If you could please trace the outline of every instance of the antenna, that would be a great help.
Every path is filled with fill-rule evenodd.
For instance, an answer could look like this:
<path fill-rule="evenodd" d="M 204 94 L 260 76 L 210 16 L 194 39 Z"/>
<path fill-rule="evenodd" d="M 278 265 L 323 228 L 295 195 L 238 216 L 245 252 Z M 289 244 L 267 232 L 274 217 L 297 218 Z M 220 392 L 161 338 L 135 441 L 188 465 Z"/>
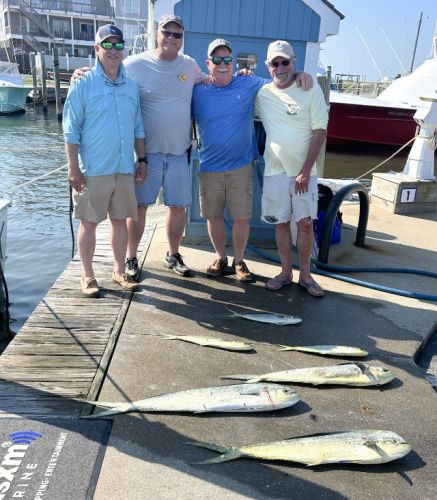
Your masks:
<path fill-rule="evenodd" d="M 421 12 L 420 16 L 417 30 L 415 43 L 413 53 L 410 71 L 410 74 L 413 70 L 413 69 L 415 58 L 418 40 L 420 32 L 423 14 L 423 12 Z"/>
<path fill-rule="evenodd" d="M 375 67 L 380 77 L 380 80 L 383 80 L 383 76 L 372 54 L 360 32 L 357 26 L 355 26 L 355 30 L 356 30 L 368 53 L 371 59 L 371 60 Z"/>
<path fill-rule="evenodd" d="M 379 26 L 379 27 L 383 34 L 392 51 L 400 65 L 403 72 L 405 75 L 407 72 L 407 71 L 403 64 L 394 48 L 391 43 L 382 26 Z"/>

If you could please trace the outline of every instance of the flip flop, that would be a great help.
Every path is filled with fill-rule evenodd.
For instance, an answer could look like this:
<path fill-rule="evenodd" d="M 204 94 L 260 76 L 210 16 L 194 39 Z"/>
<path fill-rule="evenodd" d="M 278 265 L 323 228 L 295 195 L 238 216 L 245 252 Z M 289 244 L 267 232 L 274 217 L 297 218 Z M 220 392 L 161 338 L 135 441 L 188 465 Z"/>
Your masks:
<path fill-rule="evenodd" d="M 291 278 L 285 279 L 278 276 L 277 276 L 266 282 L 265 287 L 268 290 L 275 291 L 279 290 L 285 286 L 290 285 L 292 284 L 292 280 Z"/>
<path fill-rule="evenodd" d="M 306 290 L 308 294 L 314 297 L 323 297 L 325 294 L 324 290 L 315 281 L 307 282 L 300 282 L 299 280 L 298 285 L 301 287 Z"/>

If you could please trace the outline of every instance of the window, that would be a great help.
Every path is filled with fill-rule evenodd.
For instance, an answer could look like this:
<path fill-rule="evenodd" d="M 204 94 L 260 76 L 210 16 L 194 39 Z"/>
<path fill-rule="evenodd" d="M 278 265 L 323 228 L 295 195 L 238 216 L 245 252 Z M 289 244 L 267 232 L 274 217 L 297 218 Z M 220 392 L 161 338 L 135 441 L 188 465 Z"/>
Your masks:
<path fill-rule="evenodd" d="M 125 11 L 129 13 L 131 13 L 138 14 L 140 10 L 139 0 L 125 0 Z"/>

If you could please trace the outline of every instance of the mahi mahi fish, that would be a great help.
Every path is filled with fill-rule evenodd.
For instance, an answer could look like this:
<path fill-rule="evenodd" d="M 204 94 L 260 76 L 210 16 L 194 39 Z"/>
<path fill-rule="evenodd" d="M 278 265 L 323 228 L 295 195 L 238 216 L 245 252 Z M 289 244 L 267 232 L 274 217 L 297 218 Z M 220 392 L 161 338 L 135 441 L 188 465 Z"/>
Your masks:
<path fill-rule="evenodd" d="M 351 346 L 331 345 L 321 345 L 301 346 L 297 346 L 279 345 L 280 348 L 279 351 L 297 351 L 318 354 L 328 356 L 336 356 L 359 357 L 364 357 L 368 355 L 368 352 L 360 348 Z"/>
<path fill-rule="evenodd" d="M 148 412 L 191 412 L 195 413 L 216 412 L 255 412 L 279 410 L 296 404 L 300 398 L 294 389 L 275 384 L 265 383 L 258 383 L 254 384 L 241 384 L 185 390 L 152 397 L 132 402 L 112 402 L 88 401 L 86 402 L 111 409 L 84 418 L 95 418 L 122 413 L 139 411 Z"/>
<path fill-rule="evenodd" d="M 209 449 L 221 454 L 199 464 L 213 464 L 232 460 L 242 457 L 247 457 L 266 460 L 282 460 L 301 463 L 310 466 L 333 463 L 376 464 L 386 463 L 401 458 L 411 451 L 410 445 L 400 436 L 392 431 L 376 430 L 355 431 L 315 435 L 272 442 L 236 447 L 204 442 L 192 442 L 187 444 Z"/>
<path fill-rule="evenodd" d="M 375 366 L 371 366 L 361 363 L 355 362 L 336 365 L 293 369 L 257 375 L 252 375 L 240 374 L 221 377 L 227 379 L 245 380 L 249 383 L 255 383 L 263 381 L 290 383 L 297 383 L 317 385 L 327 384 L 355 386 L 368 386 L 383 385 L 388 383 L 393 380 L 395 376 L 393 372 L 385 367 Z"/>
<path fill-rule="evenodd" d="M 201 336 L 181 335 L 173 335 L 161 334 L 165 339 L 174 340 L 179 340 L 204 346 L 228 350 L 235 351 L 249 351 L 253 350 L 253 346 L 245 342 L 239 341 L 234 341 L 226 340 L 218 338 L 213 338 Z"/>
<path fill-rule="evenodd" d="M 243 318 L 247 320 L 271 324 L 283 326 L 284 325 L 289 325 L 298 324 L 302 322 L 302 318 L 295 316 L 291 316 L 273 313 L 239 313 L 228 308 L 227 309 L 231 312 L 233 316 L 231 317 L 239 317 Z"/>

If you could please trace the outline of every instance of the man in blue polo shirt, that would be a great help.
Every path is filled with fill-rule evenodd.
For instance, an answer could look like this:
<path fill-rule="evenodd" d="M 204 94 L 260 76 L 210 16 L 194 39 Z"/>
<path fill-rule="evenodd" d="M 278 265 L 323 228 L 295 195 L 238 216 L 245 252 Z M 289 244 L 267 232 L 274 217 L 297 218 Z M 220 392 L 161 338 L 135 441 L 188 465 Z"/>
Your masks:
<path fill-rule="evenodd" d="M 80 220 L 78 232 L 78 247 L 83 269 L 81 287 L 83 294 L 90 297 L 98 295 L 99 289 L 94 273 L 92 263 L 95 249 L 97 225 L 109 215 L 112 227 L 111 244 L 114 256 L 114 265 L 112 280 L 126 290 L 133 291 L 138 284 L 125 272 L 125 261 L 128 237 L 126 219 L 138 217 L 134 181 L 143 182 L 146 174 L 146 166 L 144 140 L 145 135 L 141 116 L 138 85 L 135 81 L 127 77 L 122 63 L 124 46 L 123 33 L 116 26 L 108 24 L 99 28 L 95 39 L 96 62 L 95 67 L 71 86 L 64 106 L 63 125 L 68 165 L 68 178 L 73 189 L 74 217 Z M 135 150 L 137 162 L 133 159 Z"/>
<path fill-rule="evenodd" d="M 252 214 L 252 175 L 253 145 L 253 116 L 254 100 L 258 91 L 268 80 L 258 77 L 234 76 L 234 66 L 231 45 L 226 39 L 216 39 L 209 44 L 207 65 L 211 78 L 210 85 L 199 85 L 194 88 L 192 105 L 194 118 L 198 126 L 201 143 L 200 154 L 200 204 L 202 217 L 207 219 L 208 232 L 216 253 L 214 262 L 207 268 L 207 274 L 213 278 L 223 274 L 228 264 L 225 245 L 226 240 L 223 213 L 226 204 L 229 208 L 233 221 L 232 233 L 234 256 L 232 267 L 238 280 L 245 282 L 252 281 L 252 275 L 243 259 L 250 228 L 249 224 Z"/>

